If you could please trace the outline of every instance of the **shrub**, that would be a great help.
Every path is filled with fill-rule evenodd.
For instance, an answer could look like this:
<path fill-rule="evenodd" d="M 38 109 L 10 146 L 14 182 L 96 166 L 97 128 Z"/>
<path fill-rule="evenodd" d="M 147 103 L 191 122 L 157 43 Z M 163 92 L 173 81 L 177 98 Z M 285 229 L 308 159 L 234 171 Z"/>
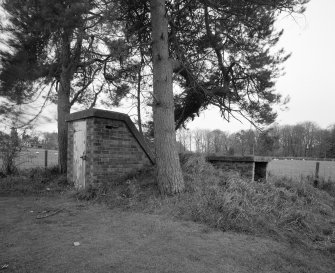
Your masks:
<path fill-rule="evenodd" d="M 180 219 L 196 221 L 224 231 L 232 231 L 252 233 L 262 236 L 271 236 L 281 240 L 286 238 L 287 242 L 297 242 L 316 245 L 319 247 L 333 249 L 335 241 L 334 222 L 335 217 L 334 210 L 334 198 L 325 192 L 313 187 L 312 183 L 308 181 L 297 181 L 290 179 L 273 177 L 264 183 L 248 181 L 240 177 L 238 173 L 231 172 L 225 173 L 215 168 L 201 156 L 189 156 L 181 162 L 184 175 L 186 189 L 184 193 L 175 196 L 165 197 L 160 196 L 155 182 L 152 168 L 143 170 L 126 178 L 88 188 L 77 195 L 78 199 L 91 200 L 107 203 L 111 207 L 120 207 L 171 215 Z"/>
<path fill-rule="evenodd" d="M 323 181 L 319 187 L 322 190 L 326 192 L 333 197 L 335 197 L 335 182 L 331 180 L 327 180 L 329 181 Z"/>
<path fill-rule="evenodd" d="M 17 172 L 17 167 L 15 163 L 15 160 L 18 156 L 23 147 L 21 139 L 19 137 L 16 129 L 12 128 L 10 135 L 0 132 L 0 160 L 2 163 L 1 169 L 4 174 L 7 175 L 13 174 Z"/>
<path fill-rule="evenodd" d="M 150 199 L 155 199 L 158 195 L 158 188 L 155 182 L 153 173 L 155 169 L 152 167 L 147 167 L 127 175 L 128 176 L 112 180 L 108 182 L 98 183 L 89 186 L 85 189 L 78 191 L 75 195 L 78 200 L 84 200 L 89 201 L 102 202 L 111 207 L 136 208 L 136 209 L 145 210 L 148 208 L 148 203 L 155 203 Z"/>
<path fill-rule="evenodd" d="M 284 178 L 272 178 L 265 183 L 247 181 L 235 173 L 223 173 L 215 168 L 200 157 L 190 157 L 183 165 L 187 191 L 177 204 L 179 216 L 206 224 L 224 231 L 229 230 L 247 232 L 258 234 L 266 234 L 280 238 L 284 237 L 292 239 L 293 236 L 297 242 L 318 242 L 320 246 L 335 243 L 335 232 L 331 222 L 334 217 L 334 199 L 326 193 L 314 188 L 309 181 L 297 181 Z"/>
<path fill-rule="evenodd" d="M 17 174 L 4 177 L 0 179 L 0 192 L 3 194 L 22 194 L 27 195 L 49 193 L 59 192 L 64 191 L 73 187 L 68 182 L 65 174 L 59 174 L 56 168 L 34 168 L 32 169 L 24 170 Z"/>

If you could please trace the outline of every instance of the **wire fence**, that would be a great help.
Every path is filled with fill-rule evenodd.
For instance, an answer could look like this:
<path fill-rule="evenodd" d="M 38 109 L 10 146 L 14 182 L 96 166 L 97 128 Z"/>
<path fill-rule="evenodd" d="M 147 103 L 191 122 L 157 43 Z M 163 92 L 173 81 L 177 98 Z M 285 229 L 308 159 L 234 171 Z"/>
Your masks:
<path fill-rule="evenodd" d="M 15 163 L 16 167 L 20 170 L 35 168 L 40 167 L 53 167 L 58 165 L 58 151 L 56 150 L 49 150 L 37 148 L 27 148 L 20 152 L 19 156 L 15 159 Z M 2 163 L 0 158 L 0 166 L 2 166 Z"/>
<path fill-rule="evenodd" d="M 335 181 L 335 161 L 331 160 L 327 161 L 313 160 L 308 160 L 294 159 L 275 159 L 269 162 L 267 169 L 268 173 L 275 176 L 284 176 L 299 179 L 305 177 L 315 177 L 316 163 L 319 162 L 319 170 L 318 174 L 320 178 L 330 181 Z M 49 150 L 38 148 L 27 148 L 20 153 L 18 157 L 15 161 L 17 168 L 21 170 L 39 167 L 53 167 L 58 165 L 58 150 Z M 0 168 L 2 165 L 1 158 L 0 160 Z"/>
<path fill-rule="evenodd" d="M 305 177 L 315 177 L 316 169 L 316 165 L 319 161 L 319 167 L 318 176 L 325 180 L 331 181 L 335 181 L 335 161 L 298 160 L 292 159 L 287 159 L 285 160 L 272 160 L 268 165 L 267 170 L 269 174 L 276 176 L 284 176 L 299 179 Z"/>

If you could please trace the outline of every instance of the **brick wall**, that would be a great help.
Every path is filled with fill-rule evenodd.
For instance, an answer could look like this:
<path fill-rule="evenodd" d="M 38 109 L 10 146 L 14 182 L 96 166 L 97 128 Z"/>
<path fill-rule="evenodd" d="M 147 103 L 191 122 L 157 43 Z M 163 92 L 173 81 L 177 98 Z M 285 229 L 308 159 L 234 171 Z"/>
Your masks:
<path fill-rule="evenodd" d="M 85 183 L 86 185 L 104 182 L 110 182 L 120 177 L 124 176 L 145 166 L 152 165 L 152 161 L 146 152 L 143 147 L 143 140 L 139 140 L 138 132 L 128 125 L 135 126 L 127 120 L 120 120 L 91 116 L 85 116 L 82 120 L 86 120 L 87 134 L 85 172 Z M 74 120 L 68 120 L 68 180 L 74 181 L 73 172 L 73 150 L 74 122 L 79 119 Z"/>
<path fill-rule="evenodd" d="M 137 170 L 151 163 L 141 147 L 133 135 L 128 129 L 126 124 L 122 121 L 97 118 L 89 118 L 87 121 L 87 151 L 86 176 L 91 183 L 104 182 L 111 180 Z"/>

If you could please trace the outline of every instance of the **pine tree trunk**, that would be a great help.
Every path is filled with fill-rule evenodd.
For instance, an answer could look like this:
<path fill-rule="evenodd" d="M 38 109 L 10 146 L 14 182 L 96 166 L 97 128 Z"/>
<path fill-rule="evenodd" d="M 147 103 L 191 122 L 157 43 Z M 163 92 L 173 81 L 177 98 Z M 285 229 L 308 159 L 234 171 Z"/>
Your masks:
<path fill-rule="evenodd" d="M 141 110 L 141 82 L 142 78 L 141 71 L 141 65 L 138 72 L 138 78 L 137 95 L 137 110 L 138 128 L 140 133 L 143 134 L 142 127 Z"/>
<path fill-rule="evenodd" d="M 153 47 L 152 51 L 153 57 L 153 86 L 154 104 L 153 111 L 156 158 L 157 178 L 158 185 L 162 194 L 173 194 L 178 193 L 184 190 L 184 183 L 176 147 L 176 140 L 174 120 L 174 106 L 172 80 L 172 67 L 169 59 L 168 46 L 168 25 L 165 8 L 165 0 L 151 0 L 152 33 Z"/>
<path fill-rule="evenodd" d="M 68 133 L 67 124 L 65 120 L 68 113 L 70 113 L 70 96 L 71 82 L 73 74 L 71 70 L 71 55 L 69 35 L 65 33 L 62 38 L 62 68 L 58 92 L 58 100 L 57 104 L 58 118 L 58 153 L 59 173 L 66 173 L 67 169 L 67 137 Z"/>
<path fill-rule="evenodd" d="M 61 79 L 58 94 L 58 101 L 57 105 L 58 115 L 58 153 L 59 173 L 66 173 L 67 169 L 67 134 L 68 136 L 67 122 L 65 121 L 66 117 L 70 112 L 70 108 L 69 97 L 67 94 L 68 85 L 68 81 L 65 77 L 65 79 Z"/>

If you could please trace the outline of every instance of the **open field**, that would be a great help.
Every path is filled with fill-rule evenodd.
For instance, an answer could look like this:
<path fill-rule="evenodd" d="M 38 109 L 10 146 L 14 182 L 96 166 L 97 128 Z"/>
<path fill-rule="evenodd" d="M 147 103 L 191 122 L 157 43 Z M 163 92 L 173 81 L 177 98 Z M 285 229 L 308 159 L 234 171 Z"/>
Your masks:
<path fill-rule="evenodd" d="M 1 216 L 0 221 L 0 267 L 6 266 L 5 272 L 69 272 L 150 272 L 230 272 L 320 272 L 334 272 L 335 262 L 333 256 L 314 250 L 309 250 L 304 248 L 294 247 L 287 243 L 275 241 L 270 238 L 262 238 L 251 235 L 217 231 L 200 224 L 186 221 L 177 221 L 160 216 L 108 208 L 104 206 L 75 201 L 71 198 L 63 196 L 45 197 L 0 197 Z M 37 219 L 42 211 L 62 209 L 58 214 L 45 218 Z M 74 246 L 74 242 L 79 242 L 80 246 Z"/>
<path fill-rule="evenodd" d="M 275 176 L 284 176 L 288 177 L 297 178 L 314 177 L 316 162 L 318 161 L 312 160 L 294 160 L 288 159 L 286 160 L 282 159 L 278 160 L 275 159 L 270 162 L 268 166 L 268 173 Z M 19 169 L 26 169 L 45 166 L 45 149 L 29 148 L 28 150 L 22 151 L 17 162 Z M 335 181 L 335 161 L 320 161 L 319 177 L 326 180 Z M 48 167 L 56 166 L 58 163 L 58 150 L 48 150 Z M 0 162 L 1 165 L 1 159 Z"/>
<path fill-rule="evenodd" d="M 299 179 L 303 177 L 314 177 L 316 165 L 317 161 L 309 160 L 272 160 L 268 166 L 268 172 L 275 176 L 285 176 Z M 320 161 L 319 177 L 326 180 L 335 181 L 335 161 Z"/>

